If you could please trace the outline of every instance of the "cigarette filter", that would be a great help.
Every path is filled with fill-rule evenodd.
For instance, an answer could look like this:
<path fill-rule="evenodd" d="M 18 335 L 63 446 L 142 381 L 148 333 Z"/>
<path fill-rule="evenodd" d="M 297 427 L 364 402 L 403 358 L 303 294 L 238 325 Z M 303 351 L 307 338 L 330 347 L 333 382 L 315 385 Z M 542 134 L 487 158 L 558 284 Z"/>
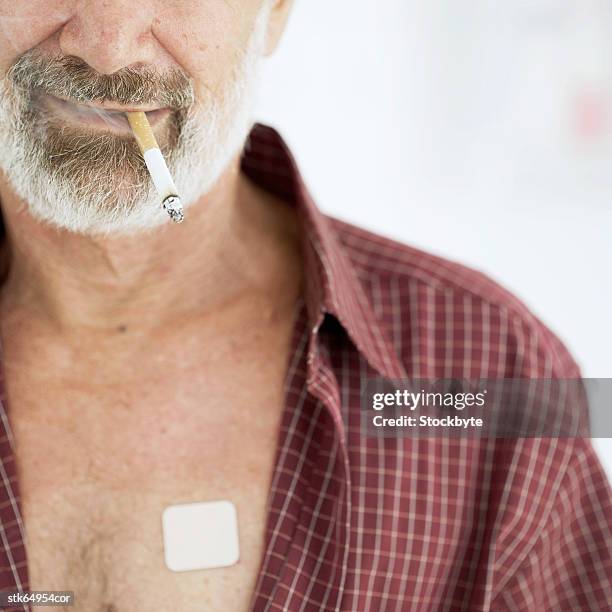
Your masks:
<path fill-rule="evenodd" d="M 176 187 L 147 118 L 145 112 L 126 112 L 127 118 L 140 149 L 154 185 L 162 200 L 163 207 L 175 223 L 180 223 L 184 218 L 184 210 Z"/>

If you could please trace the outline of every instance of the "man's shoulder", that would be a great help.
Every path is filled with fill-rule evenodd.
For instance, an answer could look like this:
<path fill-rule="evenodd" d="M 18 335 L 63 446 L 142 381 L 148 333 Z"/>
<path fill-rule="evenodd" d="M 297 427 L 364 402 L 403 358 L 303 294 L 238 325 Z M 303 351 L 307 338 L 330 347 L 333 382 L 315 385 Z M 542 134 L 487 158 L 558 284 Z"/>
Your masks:
<path fill-rule="evenodd" d="M 465 295 L 485 303 L 495 308 L 502 308 L 521 318 L 528 318 L 532 315 L 523 302 L 484 273 L 454 261 L 419 249 L 333 217 L 328 217 L 361 280 L 367 283 L 373 278 L 390 277 L 427 286 L 430 290 Z"/>
<path fill-rule="evenodd" d="M 484 273 L 454 261 L 427 252 L 365 229 L 334 217 L 327 216 L 363 287 L 374 306 L 382 301 L 392 303 L 399 312 L 400 322 L 408 320 L 421 336 L 428 333 L 436 337 L 443 344 L 449 333 L 453 334 L 453 344 L 471 344 L 476 351 L 489 348 L 506 353 L 506 357 L 513 361 L 513 371 L 506 370 L 505 375 L 530 376 L 576 377 L 580 375 L 579 368 L 562 342 L 520 299 Z M 458 336 L 461 330 L 464 337 L 463 343 Z"/>

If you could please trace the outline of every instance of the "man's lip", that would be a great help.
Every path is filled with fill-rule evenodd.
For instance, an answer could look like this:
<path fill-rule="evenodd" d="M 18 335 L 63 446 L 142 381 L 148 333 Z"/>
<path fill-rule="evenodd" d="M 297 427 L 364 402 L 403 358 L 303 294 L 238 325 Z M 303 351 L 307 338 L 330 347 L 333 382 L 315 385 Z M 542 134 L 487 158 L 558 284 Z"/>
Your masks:
<path fill-rule="evenodd" d="M 131 132 L 127 118 L 126 113 L 132 111 L 139 111 L 146 112 L 149 121 L 153 127 L 171 112 L 168 107 L 156 108 L 143 106 L 139 107 L 123 107 L 110 103 L 102 104 L 82 103 L 56 96 L 47 94 L 38 99 L 39 104 L 50 111 L 56 116 L 69 123 L 77 124 L 95 130 L 102 130 L 123 133 Z"/>
<path fill-rule="evenodd" d="M 83 106 L 108 112 L 126 113 L 127 112 L 150 112 L 162 110 L 168 107 L 146 105 L 144 106 L 122 106 L 115 103 L 103 102 L 99 103 L 89 102 L 81 102 L 58 96 L 49 96 L 51 97 L 76 106 Z"/>

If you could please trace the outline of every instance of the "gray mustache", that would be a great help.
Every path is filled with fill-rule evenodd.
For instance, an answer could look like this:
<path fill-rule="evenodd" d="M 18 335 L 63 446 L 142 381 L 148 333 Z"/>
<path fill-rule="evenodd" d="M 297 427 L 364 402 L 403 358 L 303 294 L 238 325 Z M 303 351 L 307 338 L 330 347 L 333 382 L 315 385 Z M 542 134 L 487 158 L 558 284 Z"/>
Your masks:
<path fill-rule="evenodd" d="M 73 100 L 77 102 L 111 102 L 123 105 L 156 104 L 177 109 L 186 109 L 194 103 L 195 97 L 192 82 L 181 70 L 173 69 L 163 74 L 144 68 L 138 69 L 127 67 L 110 75 L 100 74 L 79 58 L 74 56 L 47 57 L 35 51 L 29 51 L 18 58 L 8 71 L 6 77 L 15 86 L 31 94 L 36 91 Z"/>

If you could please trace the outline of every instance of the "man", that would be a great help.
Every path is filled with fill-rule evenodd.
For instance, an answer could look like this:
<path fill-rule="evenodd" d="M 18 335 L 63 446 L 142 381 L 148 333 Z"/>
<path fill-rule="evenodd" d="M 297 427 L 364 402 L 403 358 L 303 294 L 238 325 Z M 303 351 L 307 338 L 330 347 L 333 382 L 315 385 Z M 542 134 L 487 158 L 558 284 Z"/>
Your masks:
<path fill-rule="evenodd" d="M 579 370 L 558 340 L 514 298 L 479 274 L 321 215 L 309 198 L 288 150 L 273 129 L 251 125 L 250 104 L 260 58 L 275 49 L 290 9 L 289 0 L 108 0 L 104 2 L 52 0 L 0 1 L 0 144 L 3 282 L 0 300 L 2 350 L 0 590 L 69 590 L 75 592 L 75 609 L 88 611 L 409 610 L 605 609 L 610 597 L 610 489 L 588 442 L 581 438 L 513 440 L 371 438 L 360 428 L 360 384 L 371 377 L 576 377 Z M 161 515 L 168 506 L 229 499 L 237 510 L 240 560 L 226 567 L 173 572 L 165 563 Z M 174 226 L 162 210 L 123 113 L 129 110 L 145 110 L 184 199 L 186 221 Z"/>

